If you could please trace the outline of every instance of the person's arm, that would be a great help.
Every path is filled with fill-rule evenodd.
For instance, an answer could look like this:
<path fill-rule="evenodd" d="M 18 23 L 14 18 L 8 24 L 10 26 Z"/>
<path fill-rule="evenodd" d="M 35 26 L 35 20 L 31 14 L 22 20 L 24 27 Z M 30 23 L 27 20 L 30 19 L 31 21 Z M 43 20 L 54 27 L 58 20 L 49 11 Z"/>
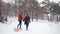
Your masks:
<path fill-rule="evenodd" d="M 18 21 L 19 19 L 19 13 L 18 15 Z"/>
<path fill-rule="evenodd" d="M 26 17 L 22 20 L 25 21 Z"/>

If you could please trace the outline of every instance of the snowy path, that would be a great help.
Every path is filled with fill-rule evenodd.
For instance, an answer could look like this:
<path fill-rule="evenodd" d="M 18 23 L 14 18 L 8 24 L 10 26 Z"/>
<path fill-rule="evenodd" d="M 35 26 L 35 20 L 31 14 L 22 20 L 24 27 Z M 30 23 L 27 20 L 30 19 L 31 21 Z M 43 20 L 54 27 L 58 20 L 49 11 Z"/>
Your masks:
<path fill-rule="evenodd" d="M 4 24 L 0 23 L 0 34 L 60 34 L 60 24 L 58 24 L 46 21 L 47 20 L 41 20 L 37 22 L 35 21 L 31 22 L 29 26 L 29 30 L 27 31 L 26 31 L 24 23 L 22 23 L 22 27 L 24 30 L 17 32 L 18 31 L 14 31 L 14 27 L 16 27 L 18 23 L 18 22 L 15 18 L 12 22 L 11 24 L 10 22 L 10 26 L 8 22 L 8 24 Z"/>

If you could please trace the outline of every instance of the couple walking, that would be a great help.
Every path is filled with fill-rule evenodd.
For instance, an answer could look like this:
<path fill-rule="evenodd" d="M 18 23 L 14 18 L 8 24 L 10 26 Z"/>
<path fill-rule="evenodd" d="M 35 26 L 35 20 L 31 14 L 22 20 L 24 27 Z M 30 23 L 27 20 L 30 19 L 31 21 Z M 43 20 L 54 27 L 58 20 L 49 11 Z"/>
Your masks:
<path fill-rule="evenodd" d="M 24 23 L 26 26 L 26 30 L 28 30 L 28 28 L 30 20 L 30 16 L 27 14 L 23 19 L 23 12 L 21 12 L 18 14 L 18 18 L 19 24 L 17 26 L 18 29 L 19 25 L 21 30 L 22 22 L 23 20 L 24 22 Z"/>

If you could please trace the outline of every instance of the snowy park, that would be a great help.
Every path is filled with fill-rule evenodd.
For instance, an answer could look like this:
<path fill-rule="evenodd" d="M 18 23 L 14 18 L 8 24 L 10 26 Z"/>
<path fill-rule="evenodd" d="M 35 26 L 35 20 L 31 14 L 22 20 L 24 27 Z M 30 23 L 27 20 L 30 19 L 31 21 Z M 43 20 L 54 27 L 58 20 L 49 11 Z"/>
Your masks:
<path fill-rule="evenodd" d="M 60 0 L 0 0 L 0 34 L 60 34 Z M 17 30 L 14 29 L 18 28 L 18 25 L 22 27 L 20 27 L 21 29 L 17 31 Z M 21 23 L 22 23 L 22 26 L 21 26 Z M 28 27 L 29 24 L 29 27 Z M 21 13 L 20 13 L 21 12 Z M 23 20 L 23 21 L 22 21 Z M 21 22 L 22 21 L 22 22 Z"/>
<path fill-rule="evenodd" d="M 40 20 L 40 18 L 37 22 L 34 18 L 34 20 L 30 22 L 28 32 L 25 27 L 24 22 L 22 24 L 22 29 L 24 30 L 18 31 L 14 31 L 14 27 L 16 27 L 18 23 L 17 17 L 8 17 L 7 25 L 6 23 L 2 24 L 4 23 L 0 23 L 0 34 L 60 34 L 60 23 L 50 22 L 46 20 Z"/>

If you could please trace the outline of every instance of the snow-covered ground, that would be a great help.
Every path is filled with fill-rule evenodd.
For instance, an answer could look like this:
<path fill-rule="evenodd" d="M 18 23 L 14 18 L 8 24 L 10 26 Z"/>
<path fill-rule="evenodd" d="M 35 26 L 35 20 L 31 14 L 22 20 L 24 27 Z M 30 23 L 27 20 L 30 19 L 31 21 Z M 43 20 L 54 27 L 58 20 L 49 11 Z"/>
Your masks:
<path fill-rule="evenodd" d="M 9 17 L 8 20 L 7 24 L 0 23 L 0 34 L 60 34 L 60 23 L 49 22 L 46 20 L 39 20 L 37 23 L 34 18 L 34 21 L 30 21 L 32 22 L 29 24 L 29 28 L 28 32 L 25 28 L 24 22 L 23 21 L 22 26 L 23 30 L 16 32 L 18 31 L 14 31 L 14 27 L 16 27 L 18 23 L 18 21 L 16 17 Z"/>

